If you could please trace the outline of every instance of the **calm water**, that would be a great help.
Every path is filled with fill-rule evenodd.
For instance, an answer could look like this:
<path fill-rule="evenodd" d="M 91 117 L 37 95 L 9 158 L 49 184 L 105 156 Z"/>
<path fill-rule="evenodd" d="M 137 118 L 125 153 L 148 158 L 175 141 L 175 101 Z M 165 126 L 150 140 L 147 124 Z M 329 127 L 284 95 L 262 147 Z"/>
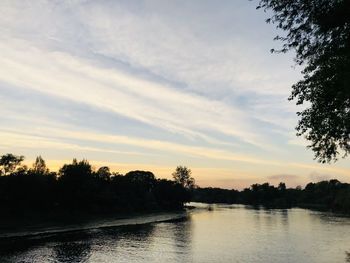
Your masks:
<path fill-rule="evenodd" d="M 285 262 L 309 262 L 326 263 L 346 262 L 346 251 L 350 251 L 350 218 L 338 217 L 325 213 L 301 209 L 281 210 L 257 210 L 246 208 L 242 206 L 224 206 L 216 205 L 212 211 L 199 208 L 191 212 L 186 218 L 167 222 L 162 222 L 137 225 L 111 227 L 100 229 L 77 231 L 68 233 L 48 234 L 33 238 L 21 238 L 12 242 L 10 248 L 1 249 L 0 256 L 0 262 L 137 262 L 249 262 Z"/>

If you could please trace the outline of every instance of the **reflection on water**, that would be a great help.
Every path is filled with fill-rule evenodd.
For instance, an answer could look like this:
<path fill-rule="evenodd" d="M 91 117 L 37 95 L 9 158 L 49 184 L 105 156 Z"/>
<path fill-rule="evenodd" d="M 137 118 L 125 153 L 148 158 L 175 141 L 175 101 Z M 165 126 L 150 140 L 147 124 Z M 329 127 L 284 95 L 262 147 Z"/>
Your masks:
<path fill-rule="evenodd" d="M 250 209 L 243 206 L 224 206 L 214 205 L 211 210 L 205 209 L 196 209 L 186 218 L 169 222 L 113 227 L 39 236 L 30 238 L 8 239 L 6 245 L 2 240 L 2 248 L 0 254 L 0 262 L 126 262 L 262 262 L 318 262 L 350 262 L 350 255 L 345 253 L 350 250 L 350 218 L 336 217 L 330 214 L 301 209 L 279 210 Z"/>
<path fill-rule="evenodd" d="M 80 241 L 82 242 L 62 243 L 57 246 L 53 248 L 55 261 L 60 262 L 83 262 L 87 260 L 89 258 L 90 254 L 90 245 L 88 241 Z"/>

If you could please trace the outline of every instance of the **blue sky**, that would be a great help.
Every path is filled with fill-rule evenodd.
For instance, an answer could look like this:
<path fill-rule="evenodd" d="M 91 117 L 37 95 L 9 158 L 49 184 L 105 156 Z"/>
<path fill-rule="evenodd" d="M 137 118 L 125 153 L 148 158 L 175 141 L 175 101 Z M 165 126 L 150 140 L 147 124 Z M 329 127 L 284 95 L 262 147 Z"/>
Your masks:
<path fill-rule="evenodd" d="M 292 53 L 281 55 L 271 54 L 269 50 L 280 45 L 271 39 L 278 33 L 273 26 L 263 22 L 269 15 L 255 8 L 256 2 L 244 0 L 228 1 L 82 1 L 67 1 L 1 1 L 0 6 L 0 119 L 0 153 L 12 152 L 25 155 L 29 163 L 40 153 L 53 170 L 72 158 L 88 158 L 96 167 L 107 164 L 115 171 L 124 172 L 135 169 L 150 169 L 159 177 L 169 177 L 176 166 L 181 164 L 190 167 L 199 185 L 241 188 L 255 182 L 284 182 L 292 186 L 315 180 L 334 178 L 349 181 L 350 167 L 347 159 L 331 165 L 322 165 L 313 160 L 313 153 L 305 148 L 306 142 L 295 136 L 297 106 L 287 100 L 293 83 L 299 80 L 301 68 L 295 67 Z"/>

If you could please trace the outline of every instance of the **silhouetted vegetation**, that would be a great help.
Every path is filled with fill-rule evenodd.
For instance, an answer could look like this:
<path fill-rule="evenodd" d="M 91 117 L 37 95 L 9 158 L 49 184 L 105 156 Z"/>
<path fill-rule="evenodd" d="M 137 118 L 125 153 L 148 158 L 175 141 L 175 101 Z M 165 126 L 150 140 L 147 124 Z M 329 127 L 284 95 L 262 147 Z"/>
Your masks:
<path fill-rule="evenodd" d="M 350 184 L 340 182 L 334 179 L 329 181 L 323 181 L 316 183 L 308 183 L 304 189 L 300 187 L 294 188 L 287 188 L 285 184 L 281 183 L 276 187 L 268 183 L 260 184 L 254 184 L 250 187 L 240 191 L 215 188 L 197 188 L 193 190 L 193 201 L 211 203 L 231 203 L 244 204 L 256 206 L 262 205 L 271 208 L 281 208 L 300 207 L 322 209 L 345 213 L 350 213 Z"/>
<path fill-rule="evenodd" d="M 206 188 L 201 188 L 197 187 L 197 188 L 193 190 L 193 194 L 192 201 L 196 202 L 213 203 L 238 203 L 239 199 L 239 191 L 232 189 L 232 190 L 217 188 L 208 187 Z"/>
<path fill-rule="evenodd" d="M 94 213 L 98 214 L 105 213 L 134 212 L 181 209 L 185 202 L 193 201 L 209 203 L 233 203 L 257 206 L 261 205 L 272 208 L 287 208 L 296 206 L 310 208 L 326 209 L 339 212 L 350 213 L 350 185 L 333 180 L 307 184 L 305 188 L 287 188 L 285 184 L 281 183 L 276 187 L 268 183 L 260 184 L 254 184 L 241 191 L 216 188 L 201 188 L 195 186 L 194 180 L 191 176 L 191 170 L 186 167 L 178 166 L 173 174 L 174 180 L 157 179 L 151 171 L 131 171 L 124 175 L 112 172 L 105 166 L 95 170 L 86 159 L 79 161 L 75 159 L 69 164 L 64 164 L 58 172 L 50 172 L 41 156 L 37 157 L 31 169 L 21 164 L 25 157 L 7 154 L 0 157 L 0 207 L 5 215 L 43 213 Z"/>
<path fill-rule="evenodd" d="M 184 187 L 188 189 L 190 189 L 194 188 L 195 184 L 195 181 L 193 177 L 191 177 L 191 170 L 184 166 L 178 166 L 175 171 L 172 175 L 175 181 L 176 182 Z"/>
<path fill-rule="evenodd" d="M 272 12 L 272 17 L 267 19 L 267 23 L 274 23 L 276 27 L 286 32 L 287 34 L 274 38 L 283 42 L 283 46 L 279 52 L 295 51 L 295 60 L 297 64 L 306 66 L 302 72 L 304 78 L 293 85 L 290 100 L 296 100 L 297 105 L 304 104 L 303 111 L 298 113 L 300 120 L 297 127 L 298 135 L 303 135 L 311 142 L 309 146 L 315 153 L 315 158 L 322 162 L 329 162 L 336 159 L 339 154 L 345 156 L 350 153 L 350 34 L 350 0 L 259 0 L 258 7 Z"/>
<path fill-rule="evenodd" d="M 117 173 L 112 173 L 108 167 L 102 167 L 96 170 L 85 160 L 79 161 L 75 159 L 69 164 L 64 164 L 58 173 L 50 172 L 41 156 L 37 157 L 32 169 L 21 165 L 24 157 L 7 154 L 0 157 L 0 169 L 1 173 L 0 180 L 0 208 L 8 215 L 20 213 L 24 214 L 48 212 L 100 213 L 121 212 L 138 212 L 154 210 L 182 209 L 184 203 L 190 201 L 190 190 L 181 183 L 164 179 L 157 179 L 151 171 L 131 171 L 124 175 Z"/>

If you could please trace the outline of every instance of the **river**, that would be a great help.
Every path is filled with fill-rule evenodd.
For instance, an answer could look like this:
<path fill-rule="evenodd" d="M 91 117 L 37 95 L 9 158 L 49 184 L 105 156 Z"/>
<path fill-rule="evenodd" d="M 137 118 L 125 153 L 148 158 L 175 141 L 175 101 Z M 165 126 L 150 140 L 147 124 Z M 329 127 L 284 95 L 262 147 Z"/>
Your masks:
<path fill-rule="evenodd" d="M 194 204 L 197 208 L 190 211 L 186 214 L 172 215 L 167 218 L 154 216 L 154 221 L 149 215 L 146 221 L 131 219 L 124 220 L 122 224 L 115 222 L 110 222 L 106 225 L 90 225 L 82 230 L 72 229 L 39 233 L 34 235 L 8 238 L 9 242 L 7 248 L 0 251 L 0 263 L 15 262 L 96 262 L 100 263 L 127 262 L 160 262 L 164 263 L 181 262 L 196 262 L 201 263 L 208 262 L 286 263 L 290 262 L 325 263 L 346 262 L 346 251 L 350 251 L 350 218 L 336 215 L 329 213 L 296 208 L 283 210 L 254 209 L 240 205 L 213 205 L 209 210 L 205 204 Z"/>

